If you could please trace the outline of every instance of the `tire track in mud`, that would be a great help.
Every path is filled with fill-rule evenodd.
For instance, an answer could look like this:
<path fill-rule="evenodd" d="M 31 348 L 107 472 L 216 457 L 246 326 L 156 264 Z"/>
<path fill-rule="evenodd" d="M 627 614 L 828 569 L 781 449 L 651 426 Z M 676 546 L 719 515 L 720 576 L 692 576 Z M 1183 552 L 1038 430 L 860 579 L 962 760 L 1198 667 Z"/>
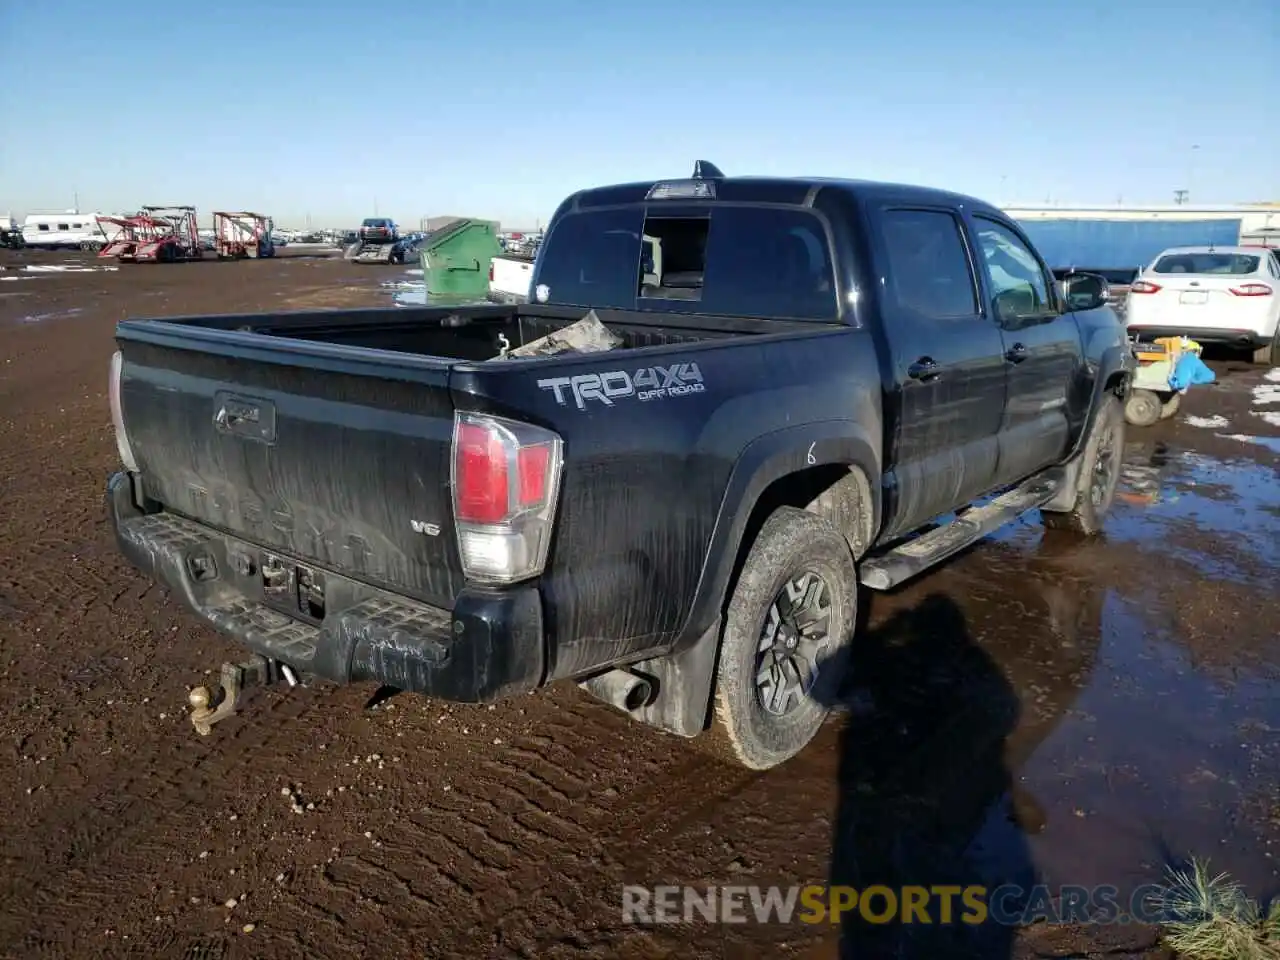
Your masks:
<path fill-rule="evenodd" d="M 65 798 L 30 831 L 47 848 L 35 858 L 28 845 L 22 858 L 6 857 L 0 900 L 6 904 L 0 944 L 22 944 L 21 956 L 38 956 L 43 943 L 56 942 L 42 931 L 71 930 L 88 902 L 109 903 L 131 879 L 150 874 L 148 867 L 138 871 L 138 861 L 155 865 L 156 853 L 180 848 L 183 840 L 172 832 L 176 815 L 200 801 L 204 788 L 231 775 L 245 762 L 247 750 L 267 751 L 289 732 L 289 724 L 314 707 L 314 698 L 293 695 L 255 703 L 239 717 L 240 723 L 233 735 L 202 751 L 189 749 L 186 737 L 171 741 L 165 756 L 127 766 L 124 777 L 99 783 L 75 796 Z M 123 861 L 115 857 L 125 851 Z"/>
<path fill-rule="evenodd" d="M 344 925 L 361 931 L 355 943 L 387 945 L 388 937 L 406 951 L 429 944 L 431 955 L 442 955 L 446 943 L 472 943 L 473 933 L 492 926 L 488 918 L 517 908 L 528 891 L 548 875 L 561 885 L 600 869 L 594 816 L 581 803 L 590 790 L 589 778 L 572 769 L 574 754 L 569 750 L 563 759 L 547 759 L 550 741 L 545 738 L 524 745 L 525 736 L 511 733 L 500 751 L 476 757 L 461 777 L 449 780 L 448 789 L 433 791 L 426 806 L 386 824 L 375 846 L 341 856 L 328 865 L 306 899 L 311 908 L 343 914 Z M 529 711 L 540 715 L 546 707 L 540 705 Z M 429 929 L 429 938 L 414 934 Z"/>
<path fill-rule="evenodd" d="M 625 943 L 628 956 L 662 956 L 667 954 L 647 932 L 606 923 L 590 935 L 566 936 L 553 931 L 581 927 L 583 898 L 618 896 L 624 875 L 661 856 L 661 837 L 677 834 L 756 782 L 763 774 L 729 766 L 702 753 L 693 742 L 646 731 L 603 705 L 581 698 L 570 706 L 548 701 L 546 714 L 534 720 L 535 731 L 515 738 L 504 754 L 510 765 L 503 775 L 523 782 L 530 794 L 524 797 L 546 813 L 552 804 L 569 808 L 566 818 L 579 827 L 575 838 L 559 833 L 545 838 L 555 846 L 544 853 L 546 864 L 522 869 L 516 899 L 488 905 L 467 928 L 436 947 L 463 950 L 489 940 L 487 956 L 598 955 L 602 945 Z M 658 752 L 657 768 L 635 788 L 622 793 L 611 785 L 622 780 L 633 752 L 650 752 Z M 500 763 L 488 758 L 481 763 L 487 771 Z M 633 737 L 653 738 L 641 746 Z"/>

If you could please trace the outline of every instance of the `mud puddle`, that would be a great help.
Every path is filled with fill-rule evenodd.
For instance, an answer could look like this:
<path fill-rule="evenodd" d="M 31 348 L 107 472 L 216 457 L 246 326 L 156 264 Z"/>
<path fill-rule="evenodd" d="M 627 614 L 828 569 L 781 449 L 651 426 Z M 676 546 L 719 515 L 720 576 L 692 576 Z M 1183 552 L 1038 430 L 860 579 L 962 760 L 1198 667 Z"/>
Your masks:
<path fill-rule="evenodd" d="M 1117 504 L 1104 538 L 1089 543 L 1045 530 L 1033 520 L 1016 524 L 895 595 L 872 595 L 870 622 L 859 642 L 843 728 L 831 738 L 824 763 L 798 790 L 795 769 L 774 770 L 716 812 L 714 835 L 742 860 L 750 839 L 730 826 L 755 811 L 792 807 L 808 793 L 808 817 L 823 818 L 835 805 L 823 864 L 815 829 L 805 829 L 812 855 L 798 882 L 922 884 L 1114 885 L 1122 901 L 1145 884 L 1162 882 L 1166 866 L 1197 856 L 1228 872 L 1258 898 L 1280 892 L 1280 649 L 1272 603 L 1280 556 L 1275 539 L 1280 502 L 1276 468 L 1254 462 L 1228 462 L 1147 442 L 1126 450 L 1125 500 Z"/>
<path fill-rule="evenodd" d="M 1255 897 L 1280 892 L 1280 790 L 1274 745 L 1280 737 L 1280 658 L 1270 626 L 1247 629 L 1214 609 L 1219 597 L 1191 565 L 1125 540 L 1082 542 L 1027 521 L 987 540 L 954 562 L 893 595 L 875 595 L 853 662 L 853 685 L 840 697 L 847 715 L 797 760 L 744 783 L 682 828 L 662 836 L 661 847 L 627 869 L 627 883 L 812 883 L 929 885 L 1114 885 L 1122 902 L 1142 885 L 1163 881 L 1165 866 L 1195 855 L 1232 874 Z M 1234 585 L 1250 616 L 1271 600 L 1270 591 Z M 1009 955 L 996 942 L 1007 930 L 968 931 L 992 957 Z M 1229 631 L 1255 655 L 1234 660 L 1225 638 Z"/>
<path fill-rule="evenodd" d="M 473 303 L 487 303 L 486 298 L 471 298 L 454 295 L 433 295 L 427 288 L 421 267 L 403 271 L 403 276 L 393 280 L 383 280 L 379 285 L 382 292 L 390 297 L 393 303 L 399 307 L 430 306 L 458 306 Z"/>
<path fill-rule="evenodd" d="M 839 739 L 832 878 L 841 883 L 1029 885 L 1114 885 L 1124 899 L 1144 884 L 1161 882 L 1166 865 L 1205 856 L 1262 898 L 1280 891 L 1280 763 L 1273 748 L 1280 736 L 1280 656 L 1264 625 L 1253 638 L 1256 657 L 1230 661 L 1223 634 L 1236 628 L 1232 616 L 1216 614 L 1214 602 L 1196 603 L 1195 594 L 1208 591 L 1191 563 L 1174 563 L 1124 542 L 1081 544 L 1026 523 L 984 543 L 948 568 L 878 605 L 893 609 L 867 632 L 853 700 L 872 707 L 854 711 Z M 1238 595 L 1246 605 L 1270 603 L 1269 589 Z M 1208 505 L 1192 523 L 1219 518 Z M 1271 504 L 1274 493 L 1257 490 L 1258 500 Z"/>
<path fill-rule="evenodd" d="M 1155 545 L 1163 552 L 1201 566 L 1212 575 L 1262 583 L 1274 582 L 1280 563 L 1280 541 L 1274 534 L 1280 527 L 1280 487 L 1276 465 L 1251 458 L 1221 459 L 1154 440 L 1126 443 L 1125 460 L 1114 514 L 1107 520 L 1107 535 L 1112 540 Z M 1280 453 L 1280 438 L 1231 437 L 1275 446 Z"/>

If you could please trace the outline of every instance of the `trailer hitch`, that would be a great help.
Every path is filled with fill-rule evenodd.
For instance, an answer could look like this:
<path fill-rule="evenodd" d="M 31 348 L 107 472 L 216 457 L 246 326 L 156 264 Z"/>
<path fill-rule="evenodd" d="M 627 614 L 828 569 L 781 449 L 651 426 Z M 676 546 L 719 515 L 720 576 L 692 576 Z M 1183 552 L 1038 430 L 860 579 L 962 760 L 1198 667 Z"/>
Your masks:
<path fill-rule="evenodd" d="M 244 703 L 246 691 L 255 687 L 268 686 L 283 677 L 292 687 L 298 683 L 296 675 L 288 665 L 255 655 L 248 660 L 237 664 L 228 662 L 222 665 L 219 684 L 215 691 L 206 686 L 198 686 L 189 691 L 188 700 L 191 709 L 190 718 L 197 732 L 203 736 L 209 735 L 213 725 L 236 713 Z"/>

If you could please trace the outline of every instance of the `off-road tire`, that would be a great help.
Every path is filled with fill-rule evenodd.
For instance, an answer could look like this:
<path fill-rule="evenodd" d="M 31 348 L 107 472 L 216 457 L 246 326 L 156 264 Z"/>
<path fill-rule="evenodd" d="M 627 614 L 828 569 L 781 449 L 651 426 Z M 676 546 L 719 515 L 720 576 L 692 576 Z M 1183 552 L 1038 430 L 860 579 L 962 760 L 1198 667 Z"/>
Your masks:
<path fill-rule="evenodd" d="M 1180 408 L 1182 398 L 1182 394 L 1174 394 L 1171 398 L 1163 403 L 1160 413 L 1160 419 L 1168 419 L 1174 416 Z"/>
<path fill-rule="evenodd" d="M 745 562 L 727 609 L 717 664 L 713 728 L 704 738 L 706 745 L 723 758 L 752 770 L 764 770 L 777 766 L 800 752 L 814 737 L 834 705 L 856 620 L 857 578 L 849 543 L 827 520 L 802 510 L 786 507 L 776 510 L 762 527 Z M 771 606 L 789 581 L 807 572 L 817 573 L 831 590 L 827 658 L 809 695 L 788 714 L 780 716 L 767 713 L 756 685 L 758 648 Z"/>
<path fill-rule="evenodd" d="M 1098 411 L 1084 448 L 1074 504 L 1068 511 L 1058 512 L 1041 509 L 1042 520 L 1046 528 L 1066 530 L 1085 536 L 1094 536 L 1101 532 L 1105 516 L 1113 502 L 1119 477 L 1125 439 L 1126 421 L 1119 399 L 1111 394 L 1107 394 Z M 1110 433 L 1110 473 L 1101 502 L 1095 503 L 1093 496 L 1093 482 L 1100 458 L 1108 439 Z"/>
<path fill-rule="evenodd" d="M 1157 394 L 1151 391 L 1143 389 L 1136 389 L 1131 391 L 1125 403 L 1124 410 L 1124 416 L 1128 423 L 1135 426 L 1144 427 L 1153 425 L 1159 420 L 1161 415 L 1162 403 Z"/>

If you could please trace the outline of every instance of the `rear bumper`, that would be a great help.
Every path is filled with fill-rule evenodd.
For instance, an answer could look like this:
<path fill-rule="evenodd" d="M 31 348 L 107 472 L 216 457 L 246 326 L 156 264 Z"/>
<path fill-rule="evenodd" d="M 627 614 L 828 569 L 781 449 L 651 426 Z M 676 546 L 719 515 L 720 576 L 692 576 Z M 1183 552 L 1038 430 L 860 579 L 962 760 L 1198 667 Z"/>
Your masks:
<path fill-rule="evenodd" d="M 541 600 L 535 586 L 495 591 L 463 589 L 451 611 L 426 605 L 324 570 L 326 610 L 317 625 L 267 606 L 260 571 L 254 568 L 257 547 L 171 513 L 144 514 L 135 503 L 131 476 L 122 472 L 110 476 L 105 502 L 120 550 L 139 570 L 168 587 L 202 620 L 258 654 L 337 683 L 372 681 L 448 700 L 470 702 L 487 701 L 536 688 L 543 680 L 545 661 Z"/>
<path fill-rule="evenodd" d="M 1268 344 L 1271 340 L 1255 331 L 1243 329 L 1193 327 L 1176 325 L 1135 323 L 1126 327 L 1130 336 L 1135 336 L 1144 341 L 1149 341 L 1162 337 L 1185 336 L 1202 343 L 1221 344 L 1243 348 L 1254 348 Z"/>

